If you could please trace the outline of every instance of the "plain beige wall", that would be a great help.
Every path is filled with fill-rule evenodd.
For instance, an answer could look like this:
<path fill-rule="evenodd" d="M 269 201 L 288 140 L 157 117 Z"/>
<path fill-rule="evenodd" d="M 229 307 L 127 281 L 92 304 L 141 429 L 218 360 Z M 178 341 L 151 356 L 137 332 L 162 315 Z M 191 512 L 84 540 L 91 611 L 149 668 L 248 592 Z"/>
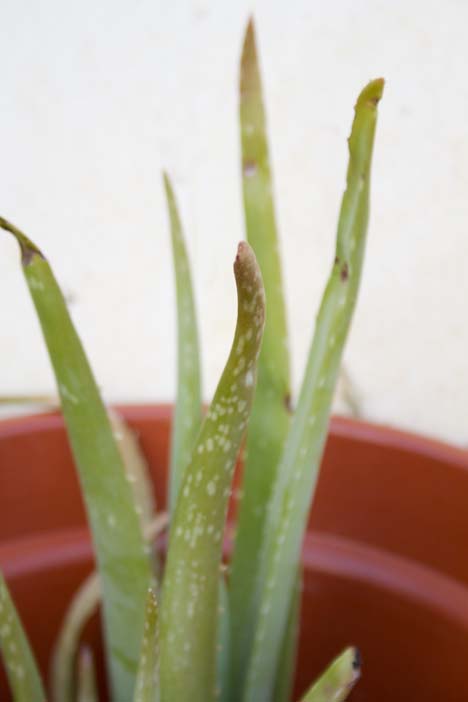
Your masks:
<path fill-rule="evenodd" d="M 250 10 L 254 11 L 262 60 L 288 300 L 295 389 L 302 373 L 318 303 L 332 257 L 335 226 L 346 169 L 346 143 L 357 93 L 368 79 L 382 75 L 388 80 L 377 133 L 368 252 L 359 306 L 344 360 L 365 417 L 430 433 L 468 445 L 468 85 L 467 2 L 331 0 L 327 2 L 154 0 L 65 3 L 58 0 L 3 0 L 1 7 L 0 209 L 41 245 L 55 268 L 106 398 L 124 400 L 170 399 L 174 392 L 175 356 L 174 298 L 167 221 L 160 176 L 163 166 L 172 174 L 182 210 L 193 267 L 201 320 L 206 398 L 212 391 L 230 345 L 235 307 L 231 268 L 237 242 L 243 235 L 238 161 L 237 80 L 242 33 Z M 0 238 L 1 393 L 53 392 L 53 379 L 20 270 L 15 245 L 5 237 Z"/>

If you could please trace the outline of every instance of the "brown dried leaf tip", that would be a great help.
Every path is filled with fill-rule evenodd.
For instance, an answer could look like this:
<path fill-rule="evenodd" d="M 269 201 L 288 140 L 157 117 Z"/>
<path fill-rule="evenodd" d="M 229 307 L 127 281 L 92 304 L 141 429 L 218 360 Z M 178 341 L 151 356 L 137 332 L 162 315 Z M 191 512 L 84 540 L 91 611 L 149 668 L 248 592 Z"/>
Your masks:
<path fill-rule="evenodd" d="M 242 97 L 252 90 L 255 90 L 258 86 L 259 79 L 258 72 L 258 64 L 256 46 L 255 29 L 253 19 L 251 16 L 247 25 L 242 51 L 240 78 L 240 92 Z"/>
<path fill-rule="evenodd" d="M 241 312 L 252 318 L 255 325 L 260 332 L 263 330 L 265 318 L 265 293 L 261 273 L 253 250 L 245 240 L 239 243 L 236 257 L 234 265 L 234 271 L 239 292 L 243 300 Z"/>
<path fill-rule="evenodd" d="M 0 217 L 0 228 L 1 228 L 10 233 L 15 237 L 20 247 L 21 253 L 21 257 L 23 266 L 28 266 L 36 255 L 43 259 L 46 259 L 40 250 L 28 237 L 9 221 L 2 217 Z"/>

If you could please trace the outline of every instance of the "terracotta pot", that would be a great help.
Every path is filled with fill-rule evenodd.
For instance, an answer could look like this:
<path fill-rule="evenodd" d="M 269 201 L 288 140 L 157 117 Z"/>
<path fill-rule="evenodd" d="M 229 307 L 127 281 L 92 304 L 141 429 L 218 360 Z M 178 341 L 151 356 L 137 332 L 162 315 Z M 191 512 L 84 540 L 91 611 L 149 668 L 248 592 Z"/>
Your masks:
<path fill-rule="evenodd" d="M 333 657 L 349 642 L 359 646 L 364 660 L 363 677 L 350 698 L 356 702 L 415 702 L 457 702 L 468 697 L 468 559 L 465 555 L 468 542 L 468 458 L 465 452 L 422 438 L 348 419 L 334 419 L 303 551 L 305 577 L 296 696 Z M 92 555 L 80 496 L 60 415 L 43 415 L 0 423 L 0 567 L 4 569 L 44 672 L 47 668 L 50 649 L 70 596 L 91 567 Z M 169 407 L 126 407 L 123 414 L 137 431 L 150 464 L 159 503 L 164 503 L 170 415 Z M 95 643 L 99 636 L 97 622 L 92 622 L 85 636 Z M 8 699 L 4 678 L 0 678 L 0 700 Z"/>

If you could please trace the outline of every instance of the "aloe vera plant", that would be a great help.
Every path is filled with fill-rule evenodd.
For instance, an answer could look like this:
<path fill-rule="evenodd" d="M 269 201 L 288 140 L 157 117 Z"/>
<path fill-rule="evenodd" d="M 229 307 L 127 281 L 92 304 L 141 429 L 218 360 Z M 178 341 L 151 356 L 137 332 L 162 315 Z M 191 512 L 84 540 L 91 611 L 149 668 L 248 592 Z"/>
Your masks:
<path fill-rule="evenodd" d="M 349 143 L 347 182 L 338 223 L 336 253 L 318 316 L 295 413 L 291 411 L 286 319 L 261 84 L 253 25 L 248 23 L 241 62 L 240 117 L 245 222 L 248 242 L 240 242 L 234 265 L 238 302 L 233 344 L 209 409 L 203 418 L 198 335 L 190 268 L 174 191 L 167 175 L 163 176 L 169 214 L 177 295 L 178 339 L 178 387 L 173 426 L 168 514 L 156 513 L 150 496 L 144 458 L 120 419 L 106 409 L 48 261 L 38 247 L 14 225 L 0 217 L 0 227 L 15 237 L 21 249 L 22 266 L 49 352 L 88 513 L 97 557 L 97 570 L 81 585 L 64 619 L 53 660 L 51 702 L 98 702 L 93 653 L 79 644 L 84 625 L 101 601 L 112 702 L 290 702 L 293 679 L 301 594 L 300 547 L 317 479 L 330 414 L 332 398 L 359 288 L 367 231 L 371 166 L 378 104 L 383 92 L 383 80 L 371 81 L 358 96 Z M 14 702 L 46 702 L 45 686 L 4 579 L 0 579 L 0 643 Z M 351 647 L 338 656 L 303 696 L 301 702 L 343 702 L 360 675 L 358 651 Z M 246 436 L 242 498 L 231 565 L 224 563 L 223 543 L 234 469 Z M 168 547 L 164 569 L 151 551 L 151 540 L 168 524 Z"/>

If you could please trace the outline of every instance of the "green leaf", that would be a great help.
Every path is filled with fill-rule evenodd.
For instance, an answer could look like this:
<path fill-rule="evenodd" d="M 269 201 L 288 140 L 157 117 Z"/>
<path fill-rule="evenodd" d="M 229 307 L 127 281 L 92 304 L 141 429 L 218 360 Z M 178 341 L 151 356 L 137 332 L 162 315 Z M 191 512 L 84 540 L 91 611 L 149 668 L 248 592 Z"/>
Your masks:
<path fill-rule="evenodd" d="M 350 155 L 346 190 L 344 194 L 338 226 L 336 255 L 320 308 L 297 409 L 290 430 L 269 510 L 264 554 L 262 558 L 260 578 L 261 595 L 259 615 L 243 702 L 265 702 L 270 700 L 299 559 L 303 534 L 315 487 L 328 426 L 331 404 L 344 346 L 354 309 L 360 280 L 367 232 L 370 172 L 377 113 L 376 106 L 382 95 L 383 80 L 370 82 L 358 98 L 349 145 Z"/>
<path fill-rule="evenodd" d="M 140 520 L 141 528 L 147 539 L 147 532 L 151 531 L 152 525 L 158 517 L 155 516 L 156 508 L 153 492 L 153 487 L 147 462 L 136 435 L 128 425 L 124 419 L 116 410 L 108 408 L 108 414 L 114 438 L 117 444 L 124 466 L 126 477 L 131 486 L 135 507 Z M 157 583 L 161 580 L 162 568 L 156 551 L 152 548 L 149 553 L 153 575 Z"/>
<path fill-rule="evenodd" d="M 163 178 L 170 220 L 173 257 L 176 286 L 178 342 L 177 394 L 172 427 L 170 471 L 170 490 L 169 495 L 170 513 L 174 511 L 181 482 L 189 461 L 202 422 L 201 376 L 197 324 L 189 261 L 183 235 L 182 227 L 173 190 L 168 175 L 164 174 Z"/>
<path fill-rule="evenodd" d="M 177 297 L 178 343 L 178 366 L 177 397 L 174 413 L 171 443 L 170 498 L 171 510 L 175 508 L 180 484 L 185 470 L 189 464 L 194 445 L 202 422 L 199 347 L 195 308 L 188 255 L 183 237 L 182 227 L 172 186 L 168 175 L 164 173 L 164 183 L 170 219 L 172 244 Z M 223 700 L 228 683 L 229 649 L 229 605 L 224 578 L 220 577 L 220 612 L 218 637 L 217 678 L 218 700 Z"/>
<path fill-rule="evenodd" d="M 117 410 L 108 407 L 108 414 L 114 437 L 116 441 L 124 463 L 127 479 L 131 484 L 137 511 L 140 516 L 141 525 L 143 529 L 151 523 L 155 515 L 155 504 L 152 485 L 148 467 L 145 457 L 140 447 L 137 437 Z M 0 405 L 37 405 L 54 409 L 60 406 L 60 401 L 57 396 L 47 395 L 12 395 L 10 396 L 0 396 Z"/>
<path fill-rule="evenodd" d="M 295 587 L 290 605 L 286 629 L 281 647 L 279 663 L 276 678 L 273 702 L 290 702 L 293 687 L 296 664 L 300 619 L 300 609 L 302 589 L 302 577 L 301 568 L 299 568 Z"/>
<path fill-rule="evenodd" d="M 86 624 L 96 611 L 101 599 L 101 590 L 99 576 L 94 570 L 85 580 L 74 595 L 65 614 L 53 652 L 51 671 L 51 686 L 54 702 L 74 702 L 74 662 L 81 635 Z M 166 513 L 159 513 L 145 529 L 145 537 L 149 544 L 167 527 L 168 517 Z"/>
<path fill-rule="evenodd" d="M 360 676 L 360 656 L 357 649 L 352 647 L 345 650 L 341 655 L 337 657 L 303 697 L 301 702 L 344 702 L 348 696 Z"/>
<path fill-rule="evenodd" d="M 219 613 L 218 624 L 217 647 L 216 697 L 217 702 L 228 702 L 230 694 L 230 657 L 231 653 L 230 646 L 230 619 L 228 589 L 223 575 L 221 574 L 219 588 Z"/>
<path fill-rule="evenodd" d="M 23 269 L 42 329 L 56 378 L 69 437 L 79 475 L 92 533 L 104 595 L 104 628 L 114 702 L 128 702 L 133 692 L 143 628 L 145 595 L 151 580 L 151 569 L 147 546 L 144 541 L 134 503 L 131 487 L 126 477 L 123 462 L 113 436 L 108 417 L 82 346 L 71 320 L 62 294 L 47 261 L 41 252 L 21 231 L 0 217 L 0 226 L 15 236 L 21 248 Z"/>
<path fill-rule="evenodd" d="M 0 405 L 37 405 L 49 408 L 55 409 L 59 403 L 58 402 L 57 398 L 47 395 L 2 395 L 0 398 Z"/>
<path fill-rule="evenodd" d="M 255 252 L 263 277 L 267 303 L 267 314 L 262 348 L 259 360 L 257 386 L 250 420 L 245 457 L 242 493 L 230 575 L 230 589 L 232 668 L 231 673 L 233 701 L 239 699 L 246 673 L 258 608 L 257 571 L 255 564 L 259 562 L 266 515 L 266 506 L 270 498 L 290 421 L 290 377 L 286 317 L 278 239 L 275 217 L 265 114 L 253 23 L 250 19 L 245 37 L 242 55 L 240 81 L 240 126 L 242 153 L 242 176 L 245 222 L 248 240 Z"/>
<path fill-rule="evenodd" d="M 225 521 L 235 461 L 247 425 L 256 379 L 256 365 L 262 337 L 264 318 L 264 292 L 260 273 L 253 252 L 247 243 L 242 242 L 239 246 L 234 268 L 238 295 L 238 319 L 232 348 L 209 411 L 203 423 L 191 461 L 184 476 L 172 524 L 163 588 L 161 615 L 161 698 L 163 702 L 207 702 L 214 697 L 216 680 L 216 648 L 218 621 L 219 575 Z"/>
<path fill-rule="evenodd" d="M 94 659 L 91 649 L 87 646 L 83 646 L 80 650 L 78 658 L 77 685 L 77 702 L 98 702 L 98 695 L 96 681 Z"/>
<path fill-rule="evenodd" d="M 123 461 L 126 477 L 131 486 L 134 500 L 143 532 L 147 530 L 155 517 L 155 502 L 153 494 L 153 487 L 147 462 L 134 431 L 130 428 L 121 414 L 116 410 L 108 408 L 108 414 L 113 434 Z"/>
<path fill-rule="evenodd" d="M 148 593 L 146 606 L 145 629 L 140 657 L 140 661 L 133 702 L 159 702 L 159 636 L 158 607 L 155 593 L 150 589 Z"/>
<path fill-rule="evenodd" d="M 43 686 L 34 656 L 2 573 L 0 573 L 0 647 L 14 702 L 45 702 L 46 698 Z"/>

